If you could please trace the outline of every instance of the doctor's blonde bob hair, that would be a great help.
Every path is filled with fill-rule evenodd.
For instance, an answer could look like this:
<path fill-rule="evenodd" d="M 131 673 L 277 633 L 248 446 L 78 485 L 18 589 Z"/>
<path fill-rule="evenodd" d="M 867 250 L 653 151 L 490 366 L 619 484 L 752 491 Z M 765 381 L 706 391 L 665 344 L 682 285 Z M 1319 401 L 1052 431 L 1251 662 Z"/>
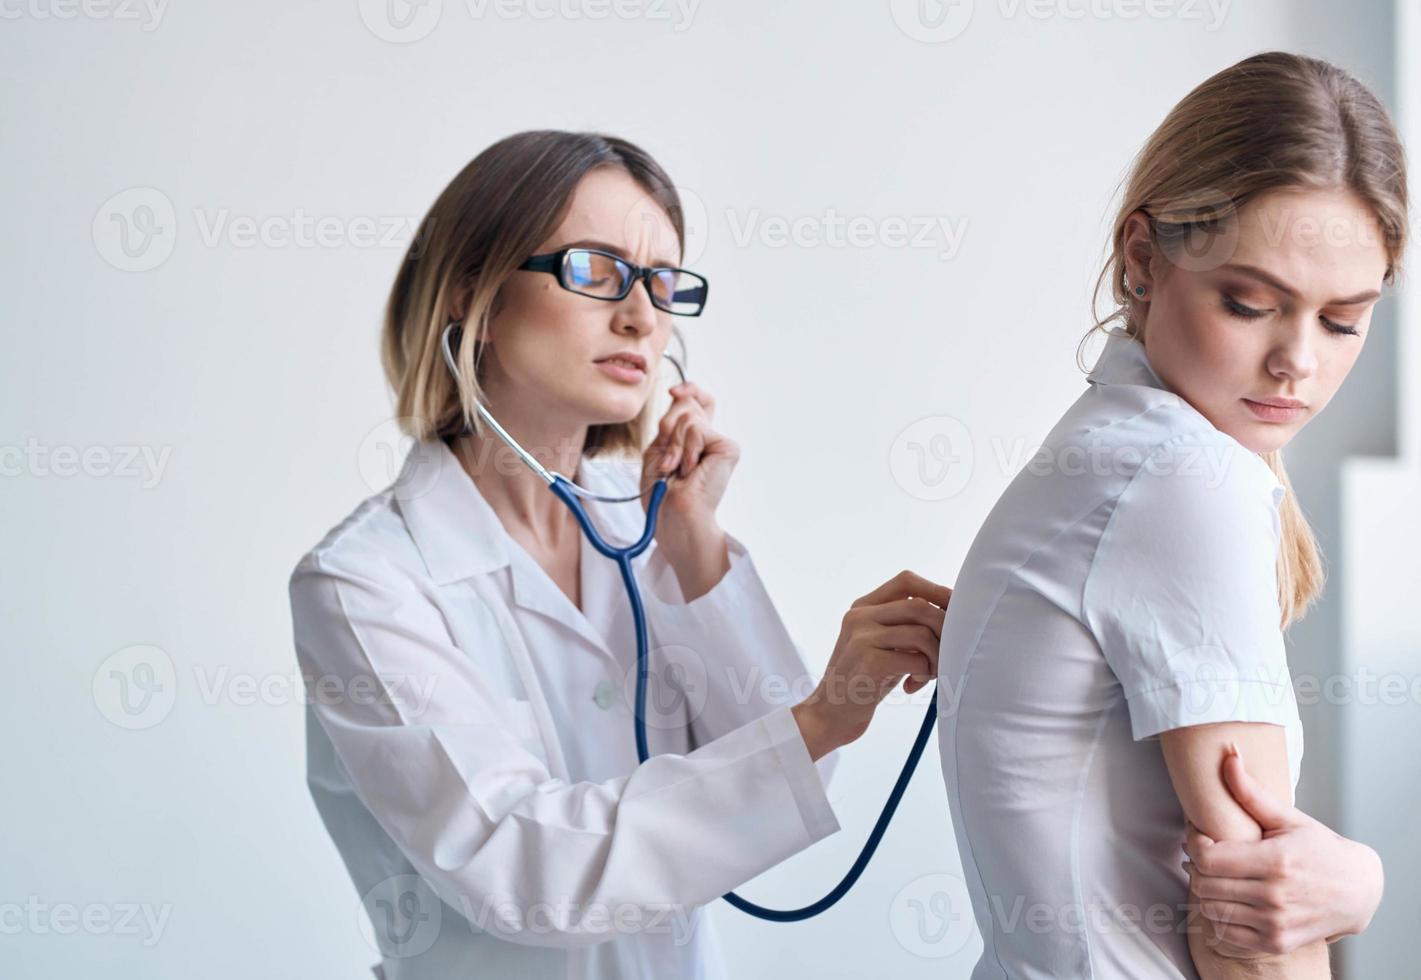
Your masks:
<path fill-rule="evenodd" d="M 1114 320 L 1122 320 L 1127 334 L 1143 336 L 1136 302 L 1127 290 L 1124 239 L 1125 219 L 1142 207 L 1150 217 L 1153 242 L 1166 255 L 1199 254 L 1201 241 L 1219 240 L 1238 211 L 1260 195 L 1276 189 L 1344 189 L 1353 192 L 1372 210 L 1389 260 L 1383 283 L 1394 284 L 1408 235 L 1406 167 L 1403 146 L 1384 107 L 1367 87 L 1343 70 L 1316 58 L 1276 51 L 1257 54 L 1209 77 L 1183 98 L 1148 139 L 1133 163 L 1113 226 L 1113 247 L 1092 296 L 1092 319 L 1102 284 L 1108 277 L 1116 309 L 1095 324 L 1082 342 Z M 1321 592 L 1325 576 L 1317 541 L 1294 495 L 1280 451 L 1260 454 L 1288 492 L 1280 506 L 1281 538 L 1277 567 L 1278 594 L 1284 630 L 1302 616 Z"/>
<path fill-rule="evenodd" d="M 443 190 L 424 217 L 398 271 L 385 310 L 381 341 L 381 358 L 385 376 L 395 394 L 400 430 L 416 440 L 443 439 L 485 428 L 476 411 L 486 336 L 504 282 L 557 230 L 581 178 L 596 168 L 616 168 L 626 173 L 666 212 L 684 253 L 684 221 L 680 199 L 667 173 L 644 151 L 626 140 L 595 133 L 538 130 L 516 133 L 489 146 L 464 167 Z M 601 453 L 640 453 L 651 425 L 652 401 L 627 423 L 590 426 L 583 452 L 592 457 Z M 464 386 L 459 390 L 444 361 L 440 345 L 444 327 L 457 317 L 463 324 L 453 351 Z"/>

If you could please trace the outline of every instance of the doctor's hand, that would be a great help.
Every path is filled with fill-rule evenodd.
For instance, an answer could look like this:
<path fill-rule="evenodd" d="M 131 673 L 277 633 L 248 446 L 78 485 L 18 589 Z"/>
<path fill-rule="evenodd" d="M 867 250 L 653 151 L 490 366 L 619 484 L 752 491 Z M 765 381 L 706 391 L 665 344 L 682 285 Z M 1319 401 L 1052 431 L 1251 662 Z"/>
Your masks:
<path fill-rule="evenodd" d="M 651 488 L 658 478 L 666 476 L 668 483 L 657 521 L 655 540 L 672 564 L 688 601 L 710 590 L 730 567 L 726 538 L 714 515 L 740 454 L 739 445 L 709 427 L 716 401 L 695 383 L 686 382 L 669 389 L 674 401 L 661 420 L 657 436 L 643 454 L 641 484 L 643 511 L 648 510 Z"/>
<path fill-rule="evenodd" d="M 716 527 L 714 514 L 740 455 L 739 445 L 710 426 L 715 407 L 715 398 L 694 383 L 686 382 L 670 388 L 673 402 L 660 421 L 656 437 L 643 453 L 641 485 L 644 511 L 649 503 L 649 490 L 658 478 L 667 477 L 668 485 L 660 513 L 672 517 L 671 524 L 685 524 L 703 530 Z M 658 520 L 657 540 L 661 541 L 661 524 Z"/>
<path fill-rule="evenodd" d="M 911 694 L 937 676 L 940 638 L 952 589 L 927 580 L 910 571 L 903 571 L 874 591 L 854 602 L 843 618 L 840 634 L 824 676 L 812 694 L 792 710 L 814 760 L 840 746 L 854 741 L 866 731 L 878 704 L 905 678 L 904 689 Z"/>
<path fill-rule="evenodd" d="M 1384 872 L 1379 857 L 1371 848 L 1341 836 L 1303 812 L 1276 799 L 1248 774 L 1241 756 L 1231 755 L 1224 762 L 1224 779 L 1231 793 L 1263 830 L 1263 839 L 1251 842 L 1215 842 L 1189 823 L 1185 849 L 1191 889 L 1203 916 L 1211 921 L 1220 940 L 1266 953 L 1285 953 L 1322 938 L 1331 941 L 1366 929 L 1381 899 Z"/>

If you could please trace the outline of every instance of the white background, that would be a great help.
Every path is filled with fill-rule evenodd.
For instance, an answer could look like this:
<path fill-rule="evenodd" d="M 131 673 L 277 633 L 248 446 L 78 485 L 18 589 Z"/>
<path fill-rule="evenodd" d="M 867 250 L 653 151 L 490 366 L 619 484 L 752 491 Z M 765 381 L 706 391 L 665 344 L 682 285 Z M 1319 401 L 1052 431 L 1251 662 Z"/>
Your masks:
<path fill-rule="evenodd" d="M 5 147 L 0 445 L 7 468 L 0 485 L 6 811 L 0 842 L 0 971 L 7 977 L 363 977 L 377 954 L 360 937 L 358 899 L 304 789 L 302 704 L 284 588 L 293 563 L 323 532 L 395 475 L 380 452 L 393 430 L 376 348 L 382 304 L 413 227 L 448 180 L 488 143 L 523 128 L 605 130 L 643 144 L 703 210 L 690 244 L 714 286 L 708 315 L 687 325 L 692 377 L 719 396 L 718 425 L 744 448 L 721 519 L 746 542 L 817 673 L 827 658 L 847 604 L 905 566 L 950 585 L 981 518 L 1085 382 L 1075 362 L 1119 184 L 1140 145 L 1174 103 L 1206 76 L 1254 52 L 1282 47 L 1328 58 L 1358 74 L 1416 134 L 1418 76 L 1393 51 L 1421 50 L 1418 29 L 1383 0 L 1336 10 L 1324 1 L 959 3 L 934 36 L 934 3 L 599 3 L 595 0 L 245 3 L 79 10 L 48 0 L 6 0 L 0 7 L 0 135 Z M 1382 302 L 1368 346 L 1343 392 L 1289 451 L 1294 481 L 1327 551 L 1332 576 L 1324 604 L 1289 638 L 1294 671 L 1350 678 L 1365 664 L 1416 678 L 1417 400 L 1396 379 L 1421 370 L 1404 294 Z M 734 977 L 967 977 L 980 949 L 966 904 L 933 905 L 960 872 L 933 740 L 880 852 L 854 892 L 820 919 L 790 926 L 758 923 L 721 904 L 715 909 Z M 1353 977 L 1404 975 L 1421 905 L 1415 839 L 1417 703 L 1386 707 L 1349 695 L 1303 709 L 1308 741 L 1298 802 L 1384 853 L 1389 898 L 1368 936 L 1345 942 Z M 829 890 L 859 851 L 920 721 L 923 703 L 885 706 L 869 735 L 847 750 L 832 799 L 844 830 L 741 890 L 757 902 L 799 906 Z M 123 728 L 117 676 L 151 689 L 139 662 L 172 668 L 140 729 Z M 944 500 L 932 438 L 946 433 L 962 480 Z M 328 240 L 311 243 L 316 218 L 328 221 Z"/>

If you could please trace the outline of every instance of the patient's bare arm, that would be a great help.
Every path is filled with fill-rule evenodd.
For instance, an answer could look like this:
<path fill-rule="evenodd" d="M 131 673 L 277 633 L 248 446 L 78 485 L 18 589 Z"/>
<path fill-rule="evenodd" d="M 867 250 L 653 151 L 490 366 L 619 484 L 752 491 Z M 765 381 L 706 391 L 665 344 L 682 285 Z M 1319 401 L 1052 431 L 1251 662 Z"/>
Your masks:
<path fill-rule="evenodd" d="M 1189 822 L 1215 841 L 1256 841 L 1262 838 L 1262 828 L 1232 796 L 1224 780 L 1223 762 L 1235 745 L 1249 760 L 1250 773 L 1274 795 L 1288 798 L 1290 781 L 1284 729 L 1279 726 L 1259 723 L 1226 722 L 1178 728 L 1161 734 L 1161 746 L 1174 787 Z M 1319 939 L 1286 953 L 1269 953 L 1232 944 L 1219 937 L 1212 922 L 1201 916 L 1196 899 L 1191 895 L 1188 927 L 1190 954 L 1202 980 L 1233 980 L 1237 978 L 1305 980 L 1331 977 L 1326 943 Z"/>
<path fill-rule="evenodd" d="M 1384 890 L 1384 871 L 1379 855 L 1365 844 L 1345 838 L 1266 789 L 1249 774 L 1243 756 L 1234 754 L 1224 761 L 1224 778 L 1233 796 L 1263 829 L 1263 841 L 1214 842 L 1190 823 L 1186 840 L 1191 895 L 1222 937 L 1233 945 L 1266 952 L 1283 953 L 1322 938 L 1329 942 L 1365 931 L 1378 907 Z"/>

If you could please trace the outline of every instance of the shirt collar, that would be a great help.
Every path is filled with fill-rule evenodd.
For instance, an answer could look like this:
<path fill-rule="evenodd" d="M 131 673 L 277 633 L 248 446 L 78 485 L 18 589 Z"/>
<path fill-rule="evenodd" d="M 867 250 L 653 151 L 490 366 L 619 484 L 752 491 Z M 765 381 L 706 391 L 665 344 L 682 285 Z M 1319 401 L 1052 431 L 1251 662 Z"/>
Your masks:
<path fill-rule="evenodd" d="M 417 442 L 406 457 L 399 476 L 389 488 L 433 580 L 442 585 L 510 565 L 509 536 L 497 515 L 445 441 L 433 438 Z M 582 500 L 590 518 L 609 541 L 620 544 L 640 537 L 642 510 L 630 502 L 619 504 Z M 634 479 L 613 461 L 583 456 L 573 480 L 589 490 L 610 495 L 626 495 L 636 490 Z"/>
<path fill-rule="evenodd" d="M 1138 339 L 1121 330 L 1106 330 L 1107 341 L 1093 369 L 1087 377 L 1087 381 L 1093 384 L 1116 384 L 1141 385 L 1170 391 L 1150 365 L 1144 344 Z"/>
<path fill-rule="evenodd" d="M 1105 332 L 1108 339 L 1095 365 L 1087 377 L 1088 382 L 1095 385 L 1136 385 L 1156 388 L 1174 394 L 1181 404 L 1196 412 L 1189 403 L 1166 385 L 1150 365 L 1143 342 L 1122 330 L 1112 329 Z M 1279 479 L 1264 459 L 1256 453 L 1248 451 L 1249 455 L 1257 459 L 1273 492 L 1275 504 L 1280 502 L 1287 492 Z M 1199 417 L 1212 426 L 1201 413 Z"/>

